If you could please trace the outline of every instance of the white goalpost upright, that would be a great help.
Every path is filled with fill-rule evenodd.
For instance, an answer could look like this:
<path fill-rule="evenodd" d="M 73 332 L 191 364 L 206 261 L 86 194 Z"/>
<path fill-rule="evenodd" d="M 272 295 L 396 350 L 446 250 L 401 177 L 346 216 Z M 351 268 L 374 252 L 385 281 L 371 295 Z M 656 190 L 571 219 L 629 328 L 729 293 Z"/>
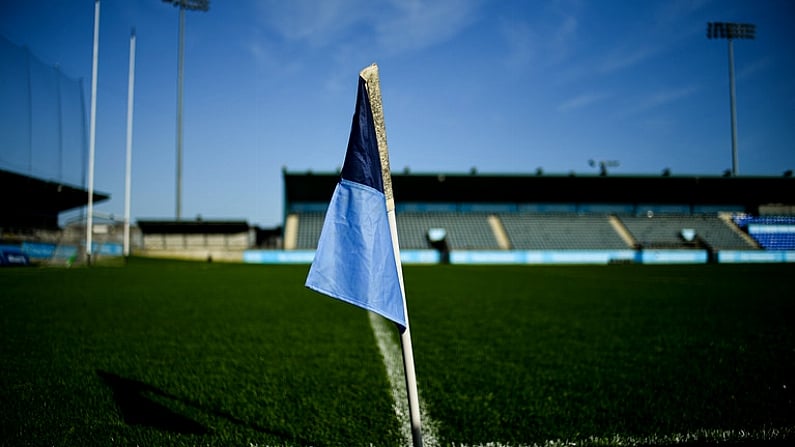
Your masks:
<path fill-rule="evenodd" d="M 130 217 L 131 195 L 131 174 L 132 152 L 132 131 L 133 121 L 134 89 L 135 55 L 136 35 L 134 27 L 131 32 L 130 41 L 128 88 L 127 121 L 126 156 L 125 183 L 124 227 L 123 240 L 123 256 L 128 257 L 130 254 Z"/>
<path fill-rule="evenodd" d="M 86 228 L 86 253 L 85 258 L 87 264 L 91 264 L 92 239 L 93 225 L 92 219 L 93 215 L 94 171 L 95 143 L 96 125 L 96 101 L 98 62 L 99 34 L 100 6 L 100 0 L 95 0 L 92 71 L 91 92 L 89 142 L 88 183 L 88 198 Z"/>

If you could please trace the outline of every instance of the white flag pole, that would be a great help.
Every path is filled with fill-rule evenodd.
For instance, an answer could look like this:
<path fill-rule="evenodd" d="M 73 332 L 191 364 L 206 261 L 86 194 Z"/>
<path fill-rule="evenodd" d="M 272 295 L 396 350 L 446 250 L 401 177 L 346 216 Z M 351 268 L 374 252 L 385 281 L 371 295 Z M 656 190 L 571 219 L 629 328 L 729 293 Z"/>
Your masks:
<path fill-rule="evenodd" d="M 360 75 L 366 82 L 379 150 L 384 191 L 386 198 L 387 211 L 395 260 L 401 292 L 403 299 L 403 308 L 406 321 L 405 329 L 400 335 L 408 399 L 413 447 L 423 447 L 419 401 L 408 315 L 405 294 L 395 214 L 395 204 L 392 190 L 388 151 L 378 69 L 377 64 L 372 64 L 361 71 Z"/>
<path fill-rule="evenodd" d="M 402 267 L 400 257 L 398 244 L 396 223 L 394 207 L 388 211 L 388 216 L 397 266 L 401 292 L 404 298 L 403 306 L 406 319 L 406 326 L 404 331 L 400 335 L 405 375 L 406 386 L 408 398 L 413 447 L 423 447 L 418 390 L 414 363 L 412 343 L 410 333 L 409 321 L 403 283 Z"/>
<path fill-rule="evenodd" d="M 125 202 L 124 225 L 124 244 L 123 253 L 126 258 L 130 255 L 130 214 L 131 192 L 131 173 L 132 151 L 132 138 L 134 83 L 135 59 L 135 52 L 136 36 L 134 27 L 131 32 L 130 41 L 129 70 L 127 116 L 126 162 L 125 177 Z"/>
<path fill-rule="evenodd" d="M 93 225 L 93 202 L 94 180 L 94 162 L 95 146 L 96 100 L 98 61 L 100 5 L 100 0 L 95 0 L 94 30 L 93 45 L 92 77 L 91 86 L 90 124 L 89 145 L 88 188 L 88 203 L 86 227 L 86 260 L 87 264 L 91 264 L 92 241 Z"/>

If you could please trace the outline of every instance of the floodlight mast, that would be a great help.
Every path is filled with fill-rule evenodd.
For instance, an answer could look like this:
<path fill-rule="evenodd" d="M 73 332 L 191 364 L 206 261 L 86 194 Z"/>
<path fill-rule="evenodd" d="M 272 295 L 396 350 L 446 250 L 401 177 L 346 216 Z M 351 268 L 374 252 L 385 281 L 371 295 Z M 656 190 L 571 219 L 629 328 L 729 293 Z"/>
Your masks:
<path fill-rule="evenodd" d="M 736 110 L 735 85 L 733 39 L 755 39 L 755 24 L 742 23 L 720 22 L 708 22 L 707 35 L 709 39 L 728 39 L 729 66 L 730 88 L 731 133 L 732 139 L 732 176 L 737 176 L 739 173 L 739 164 L 738 160 Z"/>
<path fill-rule="evenodd" d="M 180 9 L 179 22 L 178 70 L 177 114 L 176 158 L 176 207 L 175 214 L 176 220 L 181 220 L 182 172 L 182 167 L 183 125 L 182 120 L 183 98 L 184 48 L 184 32 L 185 10 L 209 11 L 209 0 L 162 0 L 163 2 L 172 4 Z"/>

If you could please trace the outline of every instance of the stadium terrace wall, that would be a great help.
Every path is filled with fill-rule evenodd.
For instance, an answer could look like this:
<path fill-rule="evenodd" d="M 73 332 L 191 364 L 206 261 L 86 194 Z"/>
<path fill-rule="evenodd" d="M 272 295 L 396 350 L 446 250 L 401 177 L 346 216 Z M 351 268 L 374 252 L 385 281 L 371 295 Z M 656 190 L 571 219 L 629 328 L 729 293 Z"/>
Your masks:
<path fill-rule="evenodd" d="M 0 229 L 27 230 L 35 230 L 39 229 L 58 230 L 58 213 L 87 205 L 88 199 L 88 190 L 58 182 L 45 180 L 0 169 L 0 189 L 2 196 L 0 219 Z M 94 204 L 109 199 L 109 194 L 94 192 L 93 197 Z"/>
<path fill-rule="evenodd" d="M 135 252 L 139 256 L 197 260 L 239 262 L 243 261 L 243 251 L 255 245 L 255 231 L 244 221 L 177 221 L 155 220 L 138 220 L 138 226 L 141 231 L 143 239 L 143 247 Z"/>
<path fill-rule="evenodd" d="M 652 176 L 601 175 L 423 174 L 393 173 L 392 179 L 397 211 L 430 212 L 487 212 L 498 213 L 521 212 L 544 213 L 609 213 L 633 215 L 670 214 L 715 214 L 722 212 L 759 214 L 763 209 L 791 210 L 795 200 L 795 177 Z M 702 249 L 661 250 L 657 249 L 629 249 L 621 250 L 454 250 L 449 253 L 450 264 L 590 264 L 639 263 L 643 264 L 729 262 L 793 262 L 794 252 L 781 251 L 772 253 L 762 250 L 722 251 L 714 255 Z M 338 180 L 338 173 L 284 172 L 284 220 L 291 213 L 324 212 Z M 310 263 L 313 256 L 313 250 L 262 251 L 249 249 L 244 255 L 244 262 L 263 263 Z M 403 264 L 435 264 L 442 262 L 440 254 L 432 250 L 405 250 L 400 253 Z"/>

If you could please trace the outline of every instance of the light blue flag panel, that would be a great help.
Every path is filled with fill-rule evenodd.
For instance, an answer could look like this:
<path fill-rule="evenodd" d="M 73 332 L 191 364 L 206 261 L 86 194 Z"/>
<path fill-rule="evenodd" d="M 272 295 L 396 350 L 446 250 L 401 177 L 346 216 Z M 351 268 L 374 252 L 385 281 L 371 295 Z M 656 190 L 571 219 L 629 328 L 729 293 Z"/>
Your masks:
<path fill-rule="evenodd" d="M 406 326 L 403 298 L 388 219 L 381 167 L 373 117 L 365 80 L 360 77 L 355 112 L 347 150 L 340 180 L 336 187 L 326 214 L 315 256 L 306 281 L 306 287 L 321 293 L 344 301 L 374 312 L 396 323 L 402 332 Z"/>

